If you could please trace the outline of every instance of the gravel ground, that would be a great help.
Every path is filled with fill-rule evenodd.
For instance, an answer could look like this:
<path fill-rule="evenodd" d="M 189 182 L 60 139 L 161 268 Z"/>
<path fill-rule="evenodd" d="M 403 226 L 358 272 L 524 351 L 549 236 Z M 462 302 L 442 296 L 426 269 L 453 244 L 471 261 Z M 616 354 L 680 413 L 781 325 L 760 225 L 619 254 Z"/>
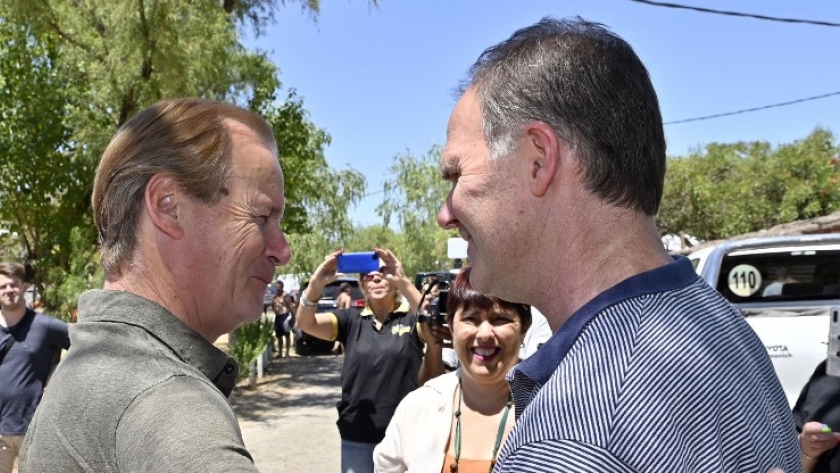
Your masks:
<path fill-rule="evenodd" d="M 258 382 L 256 390 L 236 389 L 230 400 L 237 414 L 246 446 L 254 458 L 256 465 L 262 473 L 297 472 L 338 472 L 340 468 L 340 440 L 336 426 L 337 414 L 335 406 L 340 397 L 340 373 L 343 357 L 328 356 L 300 357 L 294 355 L 289 358 L 274 360 L 268 365 L 268 374 Z"/>

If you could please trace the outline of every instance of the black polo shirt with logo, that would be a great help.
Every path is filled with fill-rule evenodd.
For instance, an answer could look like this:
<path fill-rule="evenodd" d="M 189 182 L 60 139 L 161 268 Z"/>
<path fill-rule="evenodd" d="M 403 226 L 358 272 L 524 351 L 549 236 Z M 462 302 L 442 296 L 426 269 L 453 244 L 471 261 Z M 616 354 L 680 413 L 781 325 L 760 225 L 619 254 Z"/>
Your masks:
<path fill-rule="evenodd" d="M 361 310 L 352 308 L 334 311 L 334 324 L 333 339 L 342 342 L 345 348 L 344 362 L 341 376 L 342 386 L 342 396 L 337 406 L 339 415 L 337 423 L 342 440 L 371 443 L 378 443 L 384 438 L 385 432 L 398 404 L 408 393 L 417 388 L 417 377 L 422 359 L 423 347 L 416 328 L 416 317 L 409 312 L 408 305 L 404 304 L 387 316 L 380 330 L 375 329 L 373 312 L 368 308 Z"/>

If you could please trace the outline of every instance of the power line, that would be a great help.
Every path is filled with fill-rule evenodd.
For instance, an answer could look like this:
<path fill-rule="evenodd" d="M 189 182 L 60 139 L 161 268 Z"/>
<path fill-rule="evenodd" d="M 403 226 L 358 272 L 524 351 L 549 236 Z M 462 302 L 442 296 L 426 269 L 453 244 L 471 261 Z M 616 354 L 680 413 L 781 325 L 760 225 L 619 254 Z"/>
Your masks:
<path fill-rule="evenodd" d="M 779 22 L 805 24 L 823 26 L 840 27 L 840 23 L 822 21 L 775 17 L 763 15 L 711 9 L 677 4 L 665 2 L 661 2 L 646 0 L 629 0 L 631 1 L 656 6 L 671 8 L 683 9 L 701 12 L 740 17 L 744 17 Z"/>
<path fill-rule="evenodd" d="M 365 198 L 374 195 L 379 194 L 384 192 L 384 189 L 375 191 L 373 191 L 365 194 L 361 197 Z"/>
<path fill-rule="evenodd" d="M 746 109 L 723 113 L 686 119 L 677 120 L 665 122 L 664 125 L 678 124 L 699 121 L 712 119 L 722 117 L 735 115 L 791 105 L 809 101 L 817 100 L 840 95 L 840 91 L 836 91 L 829 93 L 810 97 L 779 103 Z"/>

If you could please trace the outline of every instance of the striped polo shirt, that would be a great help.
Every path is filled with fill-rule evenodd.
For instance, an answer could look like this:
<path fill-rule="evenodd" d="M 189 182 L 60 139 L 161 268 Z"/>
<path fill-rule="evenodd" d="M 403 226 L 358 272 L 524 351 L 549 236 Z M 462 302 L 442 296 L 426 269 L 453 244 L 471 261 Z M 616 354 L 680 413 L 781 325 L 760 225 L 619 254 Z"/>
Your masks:
<path fill-rule="evenodd" d="M 500 453 L 495 472 L 766 472 L 772 467 L 782 467 L 786 473 L 801 472 L 796 432 L 786 399 L 763 345 L 739 313 L 696 274 L 687 258 L 677 258 L 672 263 L 632 277 L 603 292 L 574 313 L 540 350 L 512 370 L 508 377 L 516 404 L 517 424 Z"/>

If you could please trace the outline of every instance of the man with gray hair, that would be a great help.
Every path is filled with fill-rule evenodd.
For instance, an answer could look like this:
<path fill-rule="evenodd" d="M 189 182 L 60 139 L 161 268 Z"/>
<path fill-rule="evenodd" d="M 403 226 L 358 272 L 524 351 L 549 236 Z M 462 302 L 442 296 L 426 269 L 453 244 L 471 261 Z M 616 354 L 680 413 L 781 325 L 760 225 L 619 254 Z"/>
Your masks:
<path fill-rule="evenodd" d="M 800 470 L 796 433 L 787 402 L 763 345 L 735 309 L 697 275 L 687 258 L 671 258 L 664 249 L 654 221 L 663 191 L 666 160 L 665 140 L 658 100 L 646 69 L 629 44 L 603 26 L 579 18 L 559 20 L 546 18 L 485 51 L 471 70 L 469 81 L 451 116 L 441 162 L 442 175 L 453 184 L 438 217 L 441 227 L 458 230 L 468 244 L 472 286 L 477 290 L 538 308 L 545 316 L 555 334 L 535 353 L 508 374 L 518 419 L 501 452 L 494 472 L 765 472 L 779 466 L 789 473 Z"/>
<path fill-rule="evenodd" d="M 239 373 L 235 361 L 212 344 L 219 336 L 261 316 L 265 287 L 273 278 L 276 266 L 287 263 L 292 255 L 280 226 L 285 204 L 283 179 L 273 130 L 261 117 L 233 105 L 194 99 L 163 100 L 140 112 L 121 127 L 104 153 L 94 179 L 93 210 L 100 237 L 101 259 L 105 274 L 104 290 L 89 291 L 80 296 L 78 323 L 71 328 L 72 348 L 58 369 L 24 440 L 21 472 L 207 472 L 256 471 L 228 399 Z"/>

